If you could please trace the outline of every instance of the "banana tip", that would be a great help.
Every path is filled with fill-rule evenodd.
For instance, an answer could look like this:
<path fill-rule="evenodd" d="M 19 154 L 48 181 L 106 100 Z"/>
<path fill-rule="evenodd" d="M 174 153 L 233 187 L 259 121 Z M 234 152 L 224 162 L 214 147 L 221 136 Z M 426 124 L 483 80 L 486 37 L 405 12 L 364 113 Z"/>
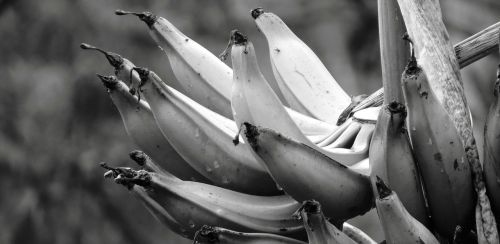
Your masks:
<path fill-rule="evenodd" d="M 143 152 L 139 150 L 135 150 L 129 153 L 129 157 L 137 163 L 138 165 L 142 166 L 146 163 L 147 157 L 147 155 Z"/>
<path fill-rule="evenodd" d="M 121 16 L 126 15 L 134 15 L 138 17 L 150 27 L 156 22 L 157 16 L 149 12 L 141 12 L 143 13 L 136 12 L 126 11 L 119 9 L 117 10 L 115 10 L 115 15 Z"/>
<path fill-rule="evenodd" d="M 196 233 L 194 239 L 195 243 L 202 240 L 207 242 L 208 243 L 214 243 L 218 242 L 218 231 L 216 227 L 209 226 L 207 225 L 203 225 Z"/>
<path fill-rule="evenodd" d="M 312 200 L 307 200 L 303 202 L 302 208 L 304 212 L 309 213 L 320 213 L 321 211 L 321 205 L 318 201 Z"/>
<path fill-rule="evenodd" d="M 247 140 L 252 147 L 255 148 L 258 146 L 257 143 L 257 139 L 260 134 L 257 127 L 247 122 L 244 122 L 243 125 L 245 126 L 245 130 L 244 132 L 247 139 Z"/>
<path fill-rule="evenodd" d="M 387 186 L 383 180 L 378 176 L 376 176 L 376 186 L 379 197 L 381 199 L 385 198 L 391 195 L 392 193 L 391 189 Z"/>
<path fill-rule="evenodd" d="M 259 8 L 256 8 L 252 10 L 251 11 L 251 16 L 255 19 L 257 19 L 260 15 L 264 13 L 264 11 L 262 7 L 257 7 Z"/>
<path fill-rule="evenodd" d="M 97 76 L 102 82 L 105 87 L 109 89 L 114 89 L 118 83 L 118 81 L 116 77 L 114 76 L 105 76 L 100 74 L 96 74 Z"/>

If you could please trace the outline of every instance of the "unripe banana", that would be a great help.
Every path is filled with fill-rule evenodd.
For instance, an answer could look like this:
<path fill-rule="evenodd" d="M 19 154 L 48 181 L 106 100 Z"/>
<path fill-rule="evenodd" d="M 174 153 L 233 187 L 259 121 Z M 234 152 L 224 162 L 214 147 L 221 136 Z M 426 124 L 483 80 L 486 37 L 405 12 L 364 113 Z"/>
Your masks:
<path fill-rule="evenodd" d="M 193 244 L 258 244 L 305 244 L 307 243 L 298 240 L 274 234 L 262 233 L 244 233 L 231 230 L 223 228 L 204 225 L 201 229 L 197 231 L 194 240 Z"/>
<path fill-rule="evenodd" d="M 120 15 L 129 14 L 133 14 L 137 16 L 147 24 L 150 30 L 150 34 L 157 43 L 168 56 L 174 74 L 188 96 L 208 108 L 228 118 L 232 118 L 231 105 L 231 87 L 233 76 L 233 70 L 209 51 L 182 33 L 166 19 L 152 14 L 148 12 L 140 13 L 133 13 L 120 10 L 116 10 L 116 14 Z M 335 126 L 305 115 L 286 107 L 287 111 L 301 129 L 307 135 L 319 135 L 331 133 Z"/>
<path fill-rule="evenodd" d="M 403 91 L 409 115 L 408 129 L 416 158 L 420 169 L 428 201 L 432 224 L 441 236 L 447 239 L 452 239 L 457 226 L 465 230 L 471 227 L 474 214 L 474 193 L 471 173 L 465 152 L 459 136 L 454 124 L 429 87 L 429 83 L 424 72 L 417 64 L 414 58 L 406 68 L 402 78 Z"/>
<path fill-rule="evenodd" d="M 424 196 L 417 165 L 414 157 L 405 126 L 406 112 L 406 107 L 402 104 L 397 102 L 393 102 L 383 106 L 379 114 L 375 131 L 371 141 L 369 152 L 372 187 L 377 196 L 376 181 L 378 177 L 388 184 L 390 188 L 397 193 L 403 204 L 410 214 L 420 222 L 426 226 L 429 221 Z"/>
<path fill-rule="evenodd" d="M 273 178 L 288 194 L 298 201 L 304 201 L 310 199 L 314 199 L 322 203 L 326 215 L 339 223 L 368 211 L 373 207 L 373 197 L 368 177 L 355 172 L 306 145 L 286 137 L 272 130 L 254 126 L 245 122 L 245 135 L 254 152 L 262 159 Z"/>
<path fill-rule="evenodd" d="M 413 243 L 418 244 L 438 244 L 438 241 L 428 229 L 411 215 L 405 208 L 395 192 L 388 188 L 380 178 L 377 178 L 375 184 L 377 198 L 376 199 L 376 204 L 378 215 L 381 221 L 387 244 Z"/>
<path fill-rule="evenodd" d="M 231 40 L 232 47 L 231 54 L 234 72 L 234 79 L 232 95 L 232 99 L 233 115 L 237 124 L 242 124 L 246 122 L 277 131 L 286 136 L 292 139 L 300 142 L 324 153 L 333 159 L 347 165 L 351 165 L 358 162 L 366 157 L 368 152 L 369 137 L 371 137 L 370 126 L 362 132 L 368 131 L 367 135 L 361 135 L 360 140 L 366 141 L 366 147 L 361 147 L 349 149 L 335 148 L 336 147 L 322 148 L 317 146 L 305 136 L 287 113 L 276 95 L 269 85 L 259 69 L 253 45 L 243 34 L 236 30 L 232 31 Z M 357 131 L 350 135 L 345 136 L 349 138 L 356 138 Z"/>
<path fill-rule="evenodd" d="M 141 68 L 136 68 L 141 77 L 142 85 L 141 90 L 149 103 L 157 123 L 163 134 L 168 139 L 179 154 L 196 170 L 212 181 L 215 185 L 245 193 L 261 195 L 275 195 L 280 193 L 272 179 L 262 166 L 256 160 L 247 144 L 242 144 L 236 147 L 232 143 L 233 136 L 237 133 L 222 126 L 220 121 L 227 119 L 204 107 L 172 88 L 165 85 L 154 72 Z"/>
<path fill-rule="evenodd" d="M 332 123 L 336 123 L 339 116 L 342 112 L 351 102 L 350 96 L 346 93 L 329 72 L 313 51 L 301 40 L 295 35 L 277 15 L 268 12 L 264 12 L 262 8 L 253 9 L 251 13 L 259 29 L 265 36 L 268 42 L 270 53 L 270 57 L 274 75 L 281 91 L 291 108 L 310 116 Z"/>
<path fill-rule="evenodd" d="M 498 222 L 500 219 L 500 94 L 500 65 L 497 72 L 497 79 L 494 92 L 495 99 L 493 103 L 491 104 L 484 129 L 484 151 L 483 164 L 486 188 L 491 204 L 492 209 Z"/>
<path fill-rule="evenodd" d="M 344 233 L 357 244 L 378 244 L 373 239 L 361 230 L 358 228 L 346 222 L 343 225 L 342 232 Z"/>
<path fill-rule="evenodd" d="M 344 233 L 336 228 L 336 227 L 327 221 L 321 209 L 321 206 L 319 202 L 312 200 L 306 200 L 303 204 L 298 214 L 299 214 L 302 221 L 307 232 L 309 244 L 357 244 Z"/>
<path fill-rule="evenodd" d="M 219 226 L 237 231 L 278 234 L 303 238 L 305 233 L 300 222 L 291 215 L 300 207 L 299 203 L 286 195 L 269 197 L 249 195 L 202 183 L 180 180 L 172 176 L 143 171 L 137 171 L 127 168 L 113 168 L 105 165 L 105 169 L 110 169 L 112 175 L 117 183 L 122 184 L 130 189 L 140 186 L 144 189 L 146 194 L 163 208 L 170 217 L 169 218 L 176 221 L 184 231 L 181 232 L 189 238 L 193 238 L 197 229 L 204 225 Z"/>
<path fill-rule="evenodd" d="M 152 157 L 156 162 L 161 163 L 162 168 L 182 179 L 206 182 L 211 182 L 195 170 L 178 154 L 169 142 L 165 138 L 156 124 L 154 117 L 148 104 L 141 100 L 139 102 L 137 97 L 129 93 L 128 87 L 114 76 L 104 76 L 98 75 L 106 88 L 114 104 L 117 108 L 120 114 L 127 133 L 134 143 Z"/>

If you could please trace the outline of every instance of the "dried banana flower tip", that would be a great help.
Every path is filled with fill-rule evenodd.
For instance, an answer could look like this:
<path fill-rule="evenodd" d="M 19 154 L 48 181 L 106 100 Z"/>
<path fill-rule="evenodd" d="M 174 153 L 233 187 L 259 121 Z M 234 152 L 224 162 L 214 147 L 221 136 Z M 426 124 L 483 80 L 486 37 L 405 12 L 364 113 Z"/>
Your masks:
<path fill-rule="evenodd" d="M 100 74 L 96 74 L 97 76 L 102 82 L 105 87 L 109 89 L 114 89 L 118 83 L 118 80 L 116 76 L 105 76 Z"/>
<path fill-rule="evenodd" d="M 243 45 L 247 43 L 248 42 L 248 38 L 241 32 L 240 31 L 235 29 L 231 31 L 231 42 L 234 44 L 239 45 Z"/>
<path fill-rule="evenodd" d="M 140 12 L 142 13 L 137 12 L 133 12 L 121 10 L 115 10 L 115 14 L 120 16 L 125 15 L 134 15 L 138 17 L 139 17 L 139 19 L 143 21 L 150 27 L 155 23 L 158 17 L 150 12 Z"/>
<path fill-rule="evenodd" d="M 201 229 L 196 232 L 194 239 L 194 243 L 200 243 L 197 241 L 203 241 L 203 243 L 217 243 L 219 240 L 218 233 L 219 235 L 219 230 L 215 227 L 205 225 L 201 227 Z"/>
<path fill-rule="evenodd" d="M 400 113 L 405 114 L 406 114 L 406 108 L 404 104 L 394 101 L 392 102 L 390 102 L 387 107 L 390 112 L 394 114 Z"/>
<path fill-rule="evenodd" d="M 321 205 L 318 201 L 312 200 L 308 200 L 304 201 L 302 206 L 301 209 L 306 213 L 320 213 L 321 211 Z"/>
<path fill-rule="evenodd" d="M 263 8 L 259 7 L 257 8 L 256 8 L 252 10 L 251 11 L 251 16 L 255 19 L 257 19 L 260 15 L 264 13 L 264 12 Z"/>
<path fill-rule="evenodd" d="M 379 195 L 379 199 L 383 199 L 391 195 L 392 193 L 392 191 L 379 176 L 376 176 L 376 185 L 377 191 Z"/>
<path fill-rule="evenodd" d="M 138 164 L 141 166 L 145 165 L 148 157 L 145 153 L 139 150 L 135 150 L 129 153 L 129 157 L 133 160 Z"/>
<path fill-rule="evenodd" d="M 247 139 L 247 140 L 252 147 L 257 147 L 257 139 L 260 134 L 257 127 L 247 122 L 244 122 L 243 125 L 245 126 L 245 130 L 244 132 Z"/>

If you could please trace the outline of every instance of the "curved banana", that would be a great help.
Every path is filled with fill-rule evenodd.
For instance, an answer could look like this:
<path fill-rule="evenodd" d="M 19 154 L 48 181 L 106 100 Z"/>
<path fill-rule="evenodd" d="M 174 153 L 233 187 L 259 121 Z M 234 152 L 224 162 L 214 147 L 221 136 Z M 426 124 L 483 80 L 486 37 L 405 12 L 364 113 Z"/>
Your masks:
<path fill-rule="evenodd" d="M 268 42 L 270 53 L 270 57 L 274 75 L 281 90 L 285 98 L 292 108 L 300 112 L 330 123 L 336 123 L 339 116 L 345 108 L 352 102 L 349 96 L 336 81 L 329 72 L 313 51 L 289 29 L 283 21 L 275 14 L 263 11 L 262 8 L 253 9 L 251 13 L 259 29 L 264 35 Z"/>
<path fill-rule="evenodd" d="M 369 152 L 371 176 L 372 186 L 376 195 L 377 191 L 375 191 L 377 176 L 385 182 L 397 193 L 403 204 L 410 214 L 420 222 L 427 226 L 429 221 L 422 187 L 419 174 L 418 167 L 414 158 L 408 135 L 405 127 L 406 109 L 403 104 L 397 102 L 393 102 L 383 106 L 379 114 L 375 132 L 372 138 Z"/>
<path fill-rule="evenodd" d="M 413 243 L 418 244 L 437 244 L 439 243 L 435 236 L 422 224 L 411 215 L 405 208 L 395 192 L 388 188 L 382 180 L 378 178 L 375 183 L 376 185 L 375 189 L 377 193 L 376 204 L 378 214 L 380 221 L 381 221 L 387 244 Z"/>
<path fill-rule="evenodd" d="M 143 204 L 153 217 L 172 231 L 188 239 L 192 237 L 192 235 L 188 229 L 190 228 L 183 227 L 182 223 L 179 222 L 172 217 L 161 205 L 148 195 L 145 189 L 141 187 L 137 186 L 133 186 L 131 191 Z"/>
<path fill-rule="evenodd" d="M 113 168 L 105 166 L 112 172 L 107 175 L 112 175 L 117 183 L 122 184 L 130 189 L 138 186 L 142 187 L 147 195 L 161 206 L 180 227 L 184 236 L 192 238 L 200 227 L 204 225 L 219 226 L 237 231 L 270 233 L 298 237 L 304 237 L 303 225 L 297 219 L 293 217 L 293 213 L 299 208 L 300 204 L 288 196 L 284 195 L 278 196 L 257 196 L 245 194 L 206 184 L 189 181 L 183 181 L 170 175 L 165 175 L 141 170 L 137 171 L 127 168 Z"/>
<path fill-rule="evenodd" d="M 353 126 L 356 127 L 360 124 L 359 123 L 352 120 L 354 119 L 350 118 L 349 118 L 333 132 L 327 136 L 327 137 L 320 141 L 316 143 L 319 147 L 324 147 L 332 143 L 338 139 L 348 128 Z"/>
<path fill-rule="evenodd" d="M 276 131 L 294 140 L 298 141 L 326 154 L 326 155 L 339 162 L 348 165 L 358 162 L 367 156 L 368 151 L 369 137 L 364 148 L 359 148 L 355 151 L 350 149 L 341 150 L 319 147 L 306 137 L 285 110 L 277 96 L 268 84 L 261 72 L 258 65 L 253 44 L 242 34 L 236 30 L 231 33 L 231 55 L 234 72 L 234 78 L 231 103 L 233 110 L 233 116 L 237 124 L 242 124 L 246 122 Z M 367 129 L 362 131 L 369 135 L 361 135 L 361 138 L 371 136 L 370 125 Z M 345 137 L 354 138 L 358 131 L 354 131 L 349 135 L 344 133 Z"/>
<path fill-rule="evenodd" d="M 428 201 L 432 224 L 441 236 L 448 239 L 452 239 L 457 225 L 465 230 L 469 229 L 474 216 L 474 193 L 471 173 L 464 149 L 456 129 L 448 114 L 437 100 L 436 96 L 429 87 L 429 83 L 424 72 L 413 59 L 408 65 L 402 76 L 403 94 L 407 103 L 409 132 L 414 151 L 420 170 Z"/>
<path fill-rule="evenodd" d="M 128 87 L 114 76 L 104 76 L 98 75 L 106 88 L 114 104 L 117 108 L 120 114 L 127 133 L 134 143 L 148 154 L 166 170 L 171 173 L 182 179 L 209 182 L 211 182 L 195 170 L 181 157 L 163 135 L 158 127 L 148 104 L 143 101 L 138 101 L 137 97 L 129 93 Z"/>
<path fill-rule="evenodd" d="M 343 227 L 342 232 L 345 234 L 356 243 L 359 244 L 378 244 L 373 239 L 361 230 L 358 228 L 346 222 L 344 224 L 343 222 Z"/>
<path fill-rule="evenodd" d="M 499 97 L 500 89 L 500 65 L 497 74 L 497 80 L 495 84 L 494 97 L 495 95 L 495 101 L 491 104 L 484 129 L 484 149 L 483 166 L 487 191 L 491 204 L 492 209 L 497 221 L 500 221 L 500 149 L 500 95 Z"/>
<path fill-rule="evenodd" d="M 276 183 L 283 188 L 285 192 L 298 201 L 314 199 L 322 203 L 326 215 L 337 221 L 341 222 L 366 212 L 373 207 L 373 197 L 368 177 L 355 172 L 306 145 L 286 137 L 272 130 L 254 126 L 248 123 L 244 123 L 245 129 L 244 133 L 250 145 L 256 153 L 263 161 Z"/>
<path fill-rule="evenodd" d="M 235 132 L 220 125 L 220 121 L 223 117 L 195 102 L 174 89 L 166 86 L 155 73 L 138 67 L 136 71 L 140 74 L 142 83 L 141 89 L 149 103 L 157 123 L 162 132 L 180 155 L 195 169 L 209 179 L 216 185 L 241 192 L 260 195 L 275 195 L 281 193 L 277 190 L 273 180 L 255 158 L 246 143 L 235 147 L 232 142 Z"/>
<path fill-rule="evenodd" d="M 375 124 L 361 124 L 359 131 L 355 134 L 354 140 L 351 145 L 348 141 L 352 141 L 348 139 L 344 142 L 348 142 L 346 144 L 342 143 L 337 143 L 341 138 L 333 143 L 325 147 L 323 147 L 324 151 L 328 152 L 335 155 L 335 159 L 344 164 L 348 166 L 351 166 L 355 164 L 368 157 L 368 156 L 372 135 L 375 129 Z M 341 137 L 345 134 L 344 132 Z"/>
<path fill-rule="evenodd" d="M 244 233 L 231 230 L 223 228 L 204 225 L 201 229 L 197 231 L 194 240 L 193 244 L 214 244 L 218 243 L 223 244 L 305 244 L 307 243 L 298 240 L 274 234 L 262 233 Z"/>
<path fill-rule="evenodd" d="M 117 10 L 116 15 L 133 14 L 137 16 L 147 24 L 150 30 L 150 34 L 157 43 L 168 56 L 174 74 L 188 96 L 208 108 L 228 118 L 232 118 L 231 103 L 231 86 L 233 78 L 233 70 L 209 51 L 182 33 L 173 25 L 169 21 L 162 17 L 156 16 L 149 12 L 139 13 L 135 13 Z M 286 108 L 287 111 L 301 129 L 307 135 L 321 135 L 331 133 L 337 126 L 313 118 L 288 108 Z"/>
<path fill-rule="evenodd" d="M 335 226 L 328 222 L 322 212 L 320 203 L 314 200 L 306 200 L 299 211 L 300 217 L 302 219 L 305 229 L 307 232 L 309 244 L 358 244 L 355 242 L 344 233 L 336 228 Z"/>

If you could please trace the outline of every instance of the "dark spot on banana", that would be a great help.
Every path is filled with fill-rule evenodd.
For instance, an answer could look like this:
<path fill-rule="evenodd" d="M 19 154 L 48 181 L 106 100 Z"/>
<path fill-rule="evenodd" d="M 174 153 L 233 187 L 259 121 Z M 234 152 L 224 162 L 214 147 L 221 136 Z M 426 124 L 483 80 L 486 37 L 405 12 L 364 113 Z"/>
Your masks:
<path fill-rule="evenodd" d="M 440 161 L 442 161 L 442 157 L 441 153 L 437 152 L 439 153 L 436 153 L 433 155 L 435 160 Z"/>
<path fill-rule="evenodd" d="M 457 169 L 459 165 L 458 164 L 458 160 L 456 159 L 455 158 L 454 163 L 453 165 L 455 170 L 457 170 Z"/>

